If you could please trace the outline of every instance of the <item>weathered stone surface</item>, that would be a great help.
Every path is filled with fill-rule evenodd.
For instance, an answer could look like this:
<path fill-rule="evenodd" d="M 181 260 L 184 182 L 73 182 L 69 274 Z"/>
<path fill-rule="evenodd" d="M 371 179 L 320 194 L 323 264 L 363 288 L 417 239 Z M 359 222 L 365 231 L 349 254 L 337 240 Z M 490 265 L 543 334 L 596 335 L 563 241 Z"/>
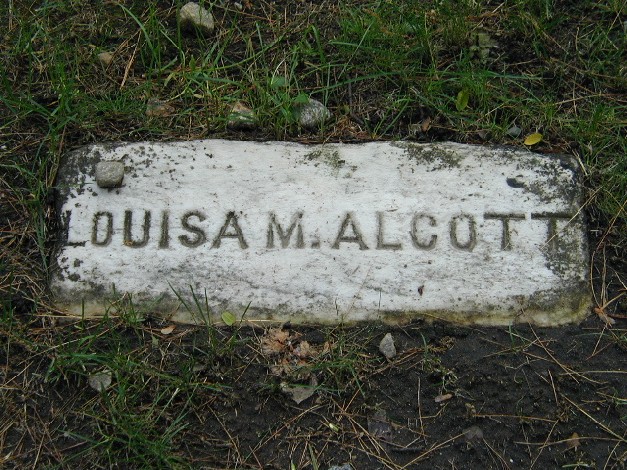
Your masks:
<path fill-rule="evenodd" d="M 124 176 L 124 165 L 122 162 L 112 161 L 104 161 L 96 163 L 95 177 L 98 186 L 102 188 L 112 188 L 119 187 L 122 183 Z"/>
<path fill-rule="evenodd" d="M 581 214 L 581 191 L 576 182 L 575 165 L 568 158 L 539 155 L 524 151 L 453 144 L 370 143 L 357 145 L 330 144 L 317 146 L 271 142 L 208 141 L 95 145 L 68 155 L 59 172 L 61 234 L 51 288 L 58 306 L 73 314 L 97 315 L 122 309 L 131 300 L 136 311 L 156 312 L 180 321 L 218 321 L 227 309 L 239 319 L 248 305 L 245 320 L 266 319 L 297 322 L 346 322 L 369 319 L 404 321 L 418 316 L 482 324 L 507 324 L 519 321 L 548 325 L 578 320 L 588 312 L 589 300 L 586 278 L 588 259 L 585 230 Z M 95 183 L 96 162 L 123 161 L 127 172 L 121 188 L 101 191 Z"/>

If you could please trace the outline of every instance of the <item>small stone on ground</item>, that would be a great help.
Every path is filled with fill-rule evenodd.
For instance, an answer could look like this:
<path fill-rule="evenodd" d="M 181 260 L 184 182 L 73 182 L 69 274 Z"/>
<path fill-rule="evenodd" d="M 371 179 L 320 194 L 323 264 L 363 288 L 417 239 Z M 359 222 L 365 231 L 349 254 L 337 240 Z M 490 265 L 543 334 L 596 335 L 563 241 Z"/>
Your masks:
<path fill-rule="evenodd" d="M 238 101 L 233 106 L 230 111 L 227 126 L 233 129 L 251 129 L 255 127 L 256 121 L 256 116 L 253 110 Z"/>
<path fill-rule="evenodd" d="M 515 138 L 520 136 L 522 132 L 522 129 L 519 127 L 515 125 L 514 125 L 507 130 L 507 135 L 511 137 Z"/>
<path fill-rule="evenodd" d="M 197 3 L 189 2 L 182 7 L 179 13 L 179 19 L 182 30 L 192 31 L 197 30 L 203 33 L 211 33 L 214 29 L 214 22 L 212 14 L 204 8 L 200 7 Z"/>
<path fill-rule="evenodd" d="M 309 129 L 315 129 L 319 127 L 331 117 L 331 113 L 325 105 L 318 101 L 310 98 L 308 102 L 303 104 L 299 104 L 294 107 L 294 115 L 300 126 Z"/>
<path fill-rule="evenodd" d="M 463 434 L 467 442 L 471 443 L 484 440 L 483 439 L 483 433 L 482 429 L 477 426 L 471 426 L 471 427 L 463 431 Z"/>
<path fill-rule="evenodd" d="M 395 357 L 397 353 L 393 338 L 391 333 L 387 333 L 383 338 L 380 343 L 379 348 L 380 351 L 386 358 L 391 359 Z"/>
<path fill-rule="evenodd" d="M 88 383 L 91 388 L 97 391 L 102 391 L 107 389 L 111 385 L 112 381 L 112 375 L 110 371 L 103 371 L 90 375 L 88 379 Z"/>
<path fill-rule="evenodd" d="M 105 51 L 98 54 L 97 57 L 101 64 L 105 67 L 107 67 L 111 64 L 113 60 L 113 55 L 109 52 Z"/>
<path fill-rule="evenodd" d="M 99 162 L 96 166 L 96 181 L 98 186 L 102 188 L 115 188 L 121 186 L 124 176 L 124 164 L 121 162 Z"/>

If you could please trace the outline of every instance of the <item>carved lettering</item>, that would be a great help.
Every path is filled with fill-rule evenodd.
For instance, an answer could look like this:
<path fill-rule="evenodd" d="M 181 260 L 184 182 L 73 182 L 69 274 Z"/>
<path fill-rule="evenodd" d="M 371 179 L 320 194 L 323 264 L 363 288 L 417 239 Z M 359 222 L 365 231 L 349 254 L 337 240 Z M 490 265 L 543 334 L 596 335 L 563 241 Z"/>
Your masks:
<path fill-rule="evenodd" d="M 227 214 L 225 222 L 220 231 L 214 240 L 211 248 L 219 248 L 221 245 L 221 240 L 224 238 L 236 238 L 239 242 L 240 248 L 244 249 L 248 248 L 248 245 L 244 238 L 243 234 L 238 222 L 238 216 L 232 211 Z M 227 232 L 230 226 L 232 228 L 232 232 Z"/>
<path fill-rule="evenodd" d="M 291 218 L 291 224 L 287 230 L 287 232 L 284 232 L 282 226 L 277 222 L 275 213 L 271 212 L 270 215 L 270 220 L 268 226 L 266 248 L 274 248 L 274 240 L 275 230 L 281 242 L 281 248 L 288 248 L 290 240 L 295 229 L 296 229 L 296 248 L 305 248 L 302 226 L 301 222 L 303 214 L 302 212 L 298 212 Z"/>
<path fill-rule="evenodd" d="M 67 210 L 62 214 L 61 219 L 62 235 L 61 240 L 68 246 L 76 247 L 79 246 L 85 246 L 87 241 L 76 241 L 72 240 L 72 210 Z"/>
<path fill-rule="evenodd" d="M 132 228 L 133 224 L 132 219 L 133 215 L 131 210 L 126 210 L 124 220 L 124 245 L 135 248 L 138 248 L 146 246 L 149 240 L 149 236 L 151 221 L 151 212 L 147 210 L 144 211 L 143 233 L 141 239 L 135 241 L 132 236 Z"/>
<path fill-rule="evenodd" d="M 384 240 L 384 212 L 377 212 L 377 223 L 378 227 L 377 236 L 377 249 L 382 249 L 399 250 L 402 248 L 402 244 L 399 242 L 386 243 Z"/>
<path fill-rule="evenodd" d="M 432 234 L 428 242 L 424 241 L 418 237 L 418 231 L 419 233 L 418 226 L 419 222 L 423 220 L 427 220 L 430 227 L 436 227 L 437 224 L 435 218 L 429 215 L 417 213 L 414 216 L 411 223 L 411 227 L 410 234 L 414 247 L 427 250 L 433 249 L 435 247 L 437 239 L 437 235 Z"/>
<path fill-rule="evenodd" d="M 173 215 L 169 209 L 160 210 L 158 233 L 153 233 L 158 239 L 156 245 L 159 249 L 171 249 L 173 236 L 185 247 L 195 248 L 209 241 L 212 248 L 220 248 L 224 239 L 237 239 L 240 248 L 247 249 L 249 245 L 240 225 L 239 213 L 232 211 L 226 213 L 224 221 L 215 238 L 211 238 L 207 229 L 202 223 L 209 217 L 201 210 L 186 211 L 182 216 Z M 303 224 L 304 211 L 293 212 L 288 224 L 283 224 L 276 211 L 270 211 L 268 215 L 265 241 L 259 240 L 267 249 L 290 248 L 302 249 L 306 248 L 319 249 L 326 245 L 316 235 L 305 243 Z M 409 234 L 413 247 L 422 250 L 433 250 L 441 238 L 438 227 L 442 222 L 433 215 L 421 211 L 411 214 Z M 141 211 L 130 209 L 124 211 L 123 230 L 123 244 L 134 248 L 147 247 L 151 234 L 151 210 L 144 210 L 141 221 Z M 473 251 L 478 242 L 476 215 L 465 213 L 459 213 L 448 220 L 450 244 L 453 248 L 466 251 Z M 362 250 L 369 250 L 366 239 L 354 212 L 346 212 L 342 218 L 338 232 L 331 245 L 331 249 L 339 249 L 342 243 L 354 243 Z M 486 212 L 482 215 L 485 221 L 501 221 L 500 250 L 511 251 L 517 243 L 515 225 L 512 229 L 512 223 L 526 220 L 525 213 L 503 212 Z M 390 221 L 396 221 L 397 217 L 386 219 L 386 211 L 376 211 L 376 233 L 366 234 L 376 237 L 376 250 L 403 250 L 405 242 L 389 228 Z M 99 211 L 94 214 L 91 224 L 91 243 L 96 246 L 110 246 L 114 233 L 114 217 L 111 211 Z M 546 245 L 552 250 L 558 249 L 558 225 L 573 219 L 572 215 L 559 212 L 540 212 L 531 214 L 531 219 L 546 221 L 547 230 Z M 70 227 L 72 211 L 64 211 L 62 223 L 64 227 L 63 241 L 67 246 L 83 246 L 86 242 L 75 242 L 70 240 Z M 180 219 L 182 234 L 171 235 L 172 217 Z"/>
<path fill-rule="evenodd" d="M 355 222 L 353 221 L 351 213 L 347 213 L 342 223 L 341 227 L 333 245 L 332 244 L 332 248 L 339 249 L 340 243 L 345 242 L 357 243 L 360 250 L 367 250 L 368 247 L 363 240 L 363 236 L 359 230 Z M 353 236 L 344 235 L 349 225 L 353 233 Z"/>
<path fill-rule="evenodd" d="M 557 250 L 558 246 L 558 239 L 557 220 L 564 220 L 569 221 L 574 217 L 570 215 L 565 213 L 531 213 L 531 219 L 547 220 L 547 239 L 546 243 L 552 251 Z"/>
<path fill-rule="evenodd" d="M 461 214 L 452 218 L 450 222 L 450 236 L 451 244 L 456 248 L 467 251 L 472 251 L 476 244 L 476 222 L 472 216 L 465 214 Z M 467 227 L 466 241 L 460 243 L 458 236 L 458 225 L 460 222 Z"/>
<path fill-rule="evenodd" d="M 196 210 L 190 211 L 184 214 L 181 220 L 181 224 L 184 229 L 194 234 L 194 238 L 187 235 L 180 235 L 179 240 L 181 244 L 189 248 L 194 248 L 203 244 L 207 238 L 205 233 L 202 228 L 192 224 L 189 219 L 193 217 L 197 218 L 199 222 L 203 222 L 206 218 L 202 212 Z"/>
<path fill-rule="evenodd" d="M 100 246 L 107 246 L 111 242 L 113 231 L 113 216 L 111 212 L 106 211 L 96 212 L 93 219 L 92 239 L 91 240 L 93 245 Z M 104 238 L 100 239 L 99 234 L 100 221 L 103 217 L 106 218 L 105 234 Z"/>
<path fill-rule="evenodd" d="M 525 214 L 505 214 L 489 213 L 485 213 L 483 217 L 487 220 L 500 220 L 502 223 L 501 250 L 508 251 L 512 249 L 510 229 L 510 225 L 509 224 L 510 220 L 525 220 Z"/>
<path fill-rule="evenodd" d="M 158 247 L 162 249 L 169 248 L 170 235 L 169 234 L 169 211 L 162 211 L 162 218 L 160 228 L 161 233 Z"/>

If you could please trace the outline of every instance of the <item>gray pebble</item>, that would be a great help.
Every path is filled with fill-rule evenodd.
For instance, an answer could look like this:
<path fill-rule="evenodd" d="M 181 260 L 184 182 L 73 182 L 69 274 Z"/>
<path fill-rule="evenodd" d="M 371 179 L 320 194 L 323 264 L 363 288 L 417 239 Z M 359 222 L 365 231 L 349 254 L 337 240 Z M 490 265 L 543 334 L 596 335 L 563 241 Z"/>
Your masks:
<path fill-rule="evenodd" d="M 99 162 L 96 166 L 96 181 L 98 186 L 102 188 L 115 188 L 121 186 L 124 176 L 124 164 L 121 162 Z"/>
<path fill-rule="evenodd" d="M 329 467 L 329 469 L 327 470 L 354 470 L 352 466 L 350 464 L 346 463 L 342 465 L 336 465 Z"/>
<path fill-rule="evenodd" d="M 519 127 L 515 125 L 514 125 L 507 130 L 507 135 L 515 138 L 520 136 L 522 132 L 522 129 Z"/>
<path fill-rule="evenodd" d="M 379 348 L 380 351 L 386 358 L 391 359 L 395 357 L 397 353 L 393 338 L 391 333 L 387 333 L 383 338 L 380 343 Z"/>
<path fill-rule="evenodd" d="M 179 13 L 179 21 L 182 29 L 190 31 L 198 30 L 203 33 L 211 33 L 214 29 L 214 22 L 212 14 L 204 8 L 200 7 L 197 3 L 189 2 L 182 7 Z"/>
<path fill-rule="evenodd" d="M 104 371 L 93 374 L 88 377 L 88 383 L 91 388 L 99 392 L 107 389 L 111 385 L 112 379 L 112 373 L 109 371 Z"/>
<path fill-rule="evenodd" d="M 331 117 L 331 113 L 325 105 L 318 101 L 310 98 L 308 102 L 304 104 L 299 104 L 294 107 L 294 115 L 300 125 L 305 128 L 311 129 L 315 129 L 319 127 Z"/>

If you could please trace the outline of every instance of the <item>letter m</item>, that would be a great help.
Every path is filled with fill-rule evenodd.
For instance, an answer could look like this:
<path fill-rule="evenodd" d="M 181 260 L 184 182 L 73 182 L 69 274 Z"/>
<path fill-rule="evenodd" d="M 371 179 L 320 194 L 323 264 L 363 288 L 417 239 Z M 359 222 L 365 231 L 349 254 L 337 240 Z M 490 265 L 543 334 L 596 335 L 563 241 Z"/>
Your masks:
<path fill-rule="evenodd" d="M 281 225 L 277 222 L 275 214 L 271 211 L 267 234 L 267 248 L 275 248 L 275 232 L 280 240 L 282 248 L 287 248 L 295 228 L 296 230 L 296 248 L 304 248 L 304 240 L 301 222 L 303 214 L 301 211 L 294 214 L 291 220 L 291 224 L 285 232 Z"/>

